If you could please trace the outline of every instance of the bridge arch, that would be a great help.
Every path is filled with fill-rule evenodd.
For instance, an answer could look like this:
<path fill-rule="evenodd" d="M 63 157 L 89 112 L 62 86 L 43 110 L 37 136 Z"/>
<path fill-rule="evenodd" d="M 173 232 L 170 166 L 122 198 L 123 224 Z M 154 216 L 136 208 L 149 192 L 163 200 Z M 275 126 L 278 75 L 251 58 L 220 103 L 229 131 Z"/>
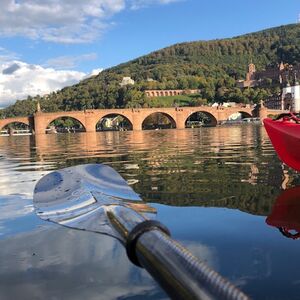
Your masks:
<path fill-rule="evenodd" d="M 238 111 L 234 113 L 232 113 L 232 114 L 228 116 L 228 120 L 239 120 L 245 118 L 250 118 L 253 116 L 248 112 L 242 111 Z"/>
<path fill-rule="evenodd" d="M 10 119 L 5 119 L 1 120 L 0 125 L 0 130 L 1 130 L 5 127 L 11 124 L 15 124 L 15 123 L 27 125 L 29 128 L 31 124 L 30 123 L 28 119 L 27 117 L 27 119 L 23 118 L 19 120 L 16 118 L 12 118 Z"/>
<path fill-rule="evenodd" d="M 111 131 L 109 130 L 116 131 L 122 131 L 133 130 L 133 126 L 132 121 L 123 114 L 115 112 L 111 113 L 109 113 L 101 117 L 97 123 L 96 124 L 96 131 Z"/>
<path fill-rule="evenodd" d="M 161 111 L 156 111 L 158 112 L 153 112 L 147 115 L 142 122 L 142 130 L 155 129 L 171 129 L 176 128 L 176 123 L 173 117 L 169 114 Z"/>
<path fill-rule="evenodd" d="M 250 118 L 254 116 L 248 112 L 244 111 L 239 111 L 240 114 L 241 112 L 242 118 Z"/>
<path fill-rule="evenodd" d="M 63 133 L 72 132 L 84 132 L 87 130 L 86 129 L 82 122 L 77 118 L 66 114 L 67 115 L 60 115 L 47 120 L 44 133 L 54 133 L 59 132 Z"/>
<path fill-rule="evenodd" d="M 0 130 L 4 130 L 7 127 L 11 127 L 9 126 L 14 125 L 18 127 L 26 127 L 30 128 L 29 122 L 19 121 L 8 121 L 8 122 L 1 124 Z"/>
<path fill-rule="evenodd" d="M 192 113 L 191 113 L 185 121 L 185 128 L 192 128 L 196 127 L 209 126 L 213 127 L 217 125 L 218 122 L 215 116 L 211 113 L 207 111 L 205 111 L 200 110 Z"/>
<path fill-rule="evenodd" d="M 29 123 L 30 122 L 16 120 L 10 121 L 12 120 L 8 120 L 7 122 L 1 124 L 0 130 L 0 134 L 6 134 L 8 133 L 12 135 L 17 133 L 22 134 L 32 133 L 32 128 Z"/>

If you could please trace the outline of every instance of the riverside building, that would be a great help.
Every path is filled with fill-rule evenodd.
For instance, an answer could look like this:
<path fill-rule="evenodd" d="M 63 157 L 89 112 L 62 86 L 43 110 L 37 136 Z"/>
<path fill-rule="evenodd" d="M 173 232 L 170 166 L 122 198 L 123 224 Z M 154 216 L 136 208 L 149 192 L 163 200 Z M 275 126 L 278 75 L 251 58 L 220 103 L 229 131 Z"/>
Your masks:
<path fill-rule="evenodd" d="M 277 95 L 274 95 L 265 101 L 265 106 L 270 109 L 274 109 L 289 110 L 295 112 L 300 112 L 300 87 L 299 80 L 298 82 L 295 77 L 295 79 L 293 85 L 290 85 L 288 82 L 284 88 L 283 86 L 281 93 Z"/>

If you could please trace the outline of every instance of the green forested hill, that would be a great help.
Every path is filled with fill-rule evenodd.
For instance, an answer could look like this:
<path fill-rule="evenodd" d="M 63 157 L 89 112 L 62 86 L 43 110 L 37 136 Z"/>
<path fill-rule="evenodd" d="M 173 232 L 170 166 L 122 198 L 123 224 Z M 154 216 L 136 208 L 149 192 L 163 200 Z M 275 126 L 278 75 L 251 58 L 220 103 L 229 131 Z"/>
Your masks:
<path fill-rule="evenodd" d="M 300 24 L 292 24 L 269 29 L 254 33 L 227 39 L 191 42 L 178 44 L 162 49 L 128 62 L 106 70 L 95 76 L 42 98 L 36 97 L 17 102 L 13 105 L 1 111 L 0 116 L 4 117 L 18 115 L 26 115 L 34 112 L 36 99 L 40 100 L 41 106 L 44 111 L 71 110 L 77 110 L 93 108 L 132 107 L 145 107 L 153 105 L 150 99 L 146 98 L 143 92 L 146 89 L 200 89 L 201 93 L 190 100 L 190 105 L 195 105 L 206 101 L 210 102 L 215 101 L 257 102 L 276 90 L 278 91 L 278 84 L 273 82 L 263 88 L 247 89 L 242 91 L 235 87 L 236 79 L 244 79 L 247 71 L 247 66 L 251 60 L 256 66 L 257 70 L 263 70 L 269 66 L 274 66 L 282 61 L 294 65 L 300 63 Z M 120 82 L 124 76 L 129 76 L 136 81 L 133 86 L 120 87 Z"/>

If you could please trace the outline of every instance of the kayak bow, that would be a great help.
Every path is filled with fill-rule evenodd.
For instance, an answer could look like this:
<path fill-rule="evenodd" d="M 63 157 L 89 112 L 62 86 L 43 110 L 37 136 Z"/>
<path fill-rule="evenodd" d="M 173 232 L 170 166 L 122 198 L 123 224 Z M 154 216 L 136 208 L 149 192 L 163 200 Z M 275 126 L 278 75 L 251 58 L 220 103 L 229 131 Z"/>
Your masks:
<path fill-rule="evenodd" d="M 286 116 L 278 120 L 274 120 L 270 118 L 267 118 L 263 120 L 265 128 L 276 152 L 281 160 L 290 167 L 300 172 L 300 124 L 297 123 L 298 118 L 295 119 L 293 114 L 291 118 Z"/>

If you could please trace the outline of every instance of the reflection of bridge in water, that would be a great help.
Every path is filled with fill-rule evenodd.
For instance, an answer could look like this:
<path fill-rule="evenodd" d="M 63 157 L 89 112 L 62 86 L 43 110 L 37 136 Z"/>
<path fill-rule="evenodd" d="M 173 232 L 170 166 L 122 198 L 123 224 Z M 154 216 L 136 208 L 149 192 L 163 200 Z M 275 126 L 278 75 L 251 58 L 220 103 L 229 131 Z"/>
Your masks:
<path fill-rule="evenodd" d="M 68 117 L 79 121 L 86 132 L 96 132 L 96 126 L 100 120 L 110 115 L 117 115 L 121 116 L 129 123 L 132 130 L 142 130 L 146 119 L 150 116 L 156 114 L 161 114 L 168 118 L 173 128 L 179 129 L 183 129 L 187 127 L 187 122 L 192 115 L 200 112 L 209 117 L 211 121 L 209 125 L 216 126 L 219 122 L 228 120 L 229 117 L 237 113 L 240 113 L 245 116 L 250 117 L 255 117 L 259 116 L 261 118 L 265 117 L 270 113 L 282 113 L 279 110 L 273 111 L 268 110 L 265 108 L 254 110 L 253 107 L 217 107 L 202 106 L 198 107 L 184 107 L 162 108 L 117 109 L 106 109 L 77 111 L 69 111 L 48 113 L 38 112 L 32 116 L 26 117 L 21 117 L 9 118 L 0 120 L 0 130 L 12 123 L 22 123 L 27 125 L 37 134 L 44 134 L 50 123 L 59 118 Z"/>
<path fill-rule="evenodd" d="M 29 129 L 12 129 L 8 128 L 10 129 L 0 130 L 0 135 L 4 136 L 15 135 L 32 135 L 32 131 Z"/>
<path fill-rule="evenodd" d="M 116 132 L 91 132 L 79 134 L 72 134 L 50 135 L 42 134 L 33 136 L 11 137 L 0 137 L 0 154 L 9 159 L 17 158 L 20 166 L 24 164 L 28 167 L 28 160 L 37 162 L 29 168 L 41 171 L 46 171 L 80 163 L 103 162 L 114 163 L 116 168 L 120 168 L 122 174 L 143 174 L 143 182 L 136 184 L 136 188 L 140 187 L 145 200 L 176 206 L 185 206 L 189 205 L 232 208 L 258 215 L 268 215 L 275 200 L 274 186 L 279 187 L 282 181 L 282 170 L 279 165 L 275 175 L 266 171 L 266 164 L 259 164 L 256 160 L 256 147 L 248 147 L 258 140 L 261 145 L 269 145 L 269 140 L 263 126 L 245 126 L 223 127 L 195 130 L 138 131 Z M 239 167 L 240 177 L 238 181 L 228 189 L 228 185 L 232 181 L 226 169 Z M 232 151 L 236 153 L 238 149 L 242 149 L 244 157 L 248 157 L 247 161 L 233 161 L 238 164 L 230 164 Z M 194 156 L 194 160 L 190 162 L 188 158 L 194 150 L 193 146 L 202 144 L 203 155 Z M 165 182 L 163 192 L 159 189 L 153 189 L 159 183 L 152 178 L 156 177 Z M 191 162 L 198 173 L 186 172 Z M 199 176 L 200 181 L 195 181 L 194 176 Z M 189 189 L 177 188 L 178 184 Z M 126 179 L 134 180 L 135 176 L 130 176 Z M 209 146 L 202 140 L 209 140 Z M 273 155 L 265 160 L 273 160 Z M 231 152 L 226 144 L 233 148 Z M 169 145 L 164 147 L 167 140 Z M 187 160 L 182 159 L 187 155 Z M 172 187 L 177 191 L 173 192 Z"/>

